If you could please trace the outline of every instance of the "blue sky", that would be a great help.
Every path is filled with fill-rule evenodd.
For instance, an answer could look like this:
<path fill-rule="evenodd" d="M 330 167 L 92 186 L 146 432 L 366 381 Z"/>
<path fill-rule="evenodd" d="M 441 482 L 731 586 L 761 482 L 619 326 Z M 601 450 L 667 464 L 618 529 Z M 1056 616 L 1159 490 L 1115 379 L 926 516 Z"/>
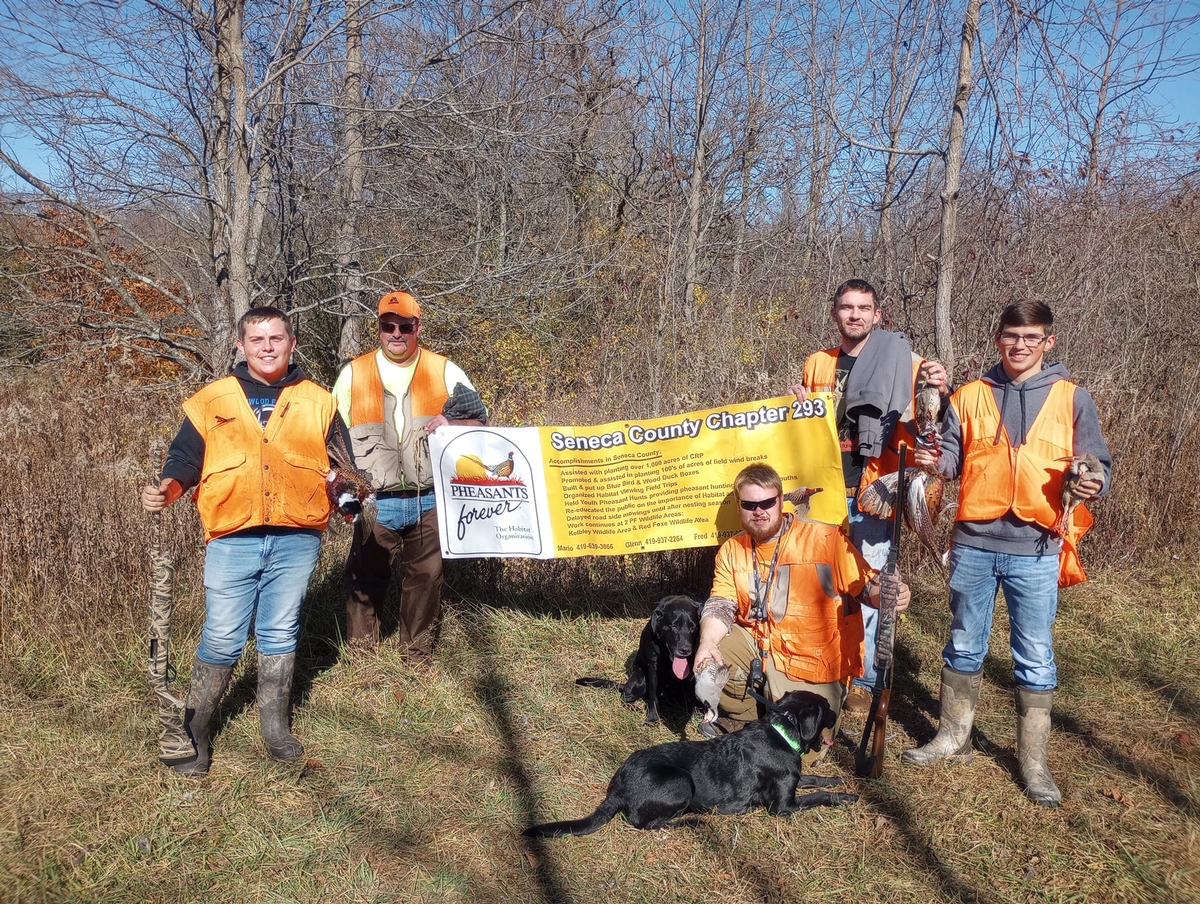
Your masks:
<path fill-rule="evenodd" d="M 1156 102 L 1162 106 L 1165 122 L 1181 126 L 1191 125 L 1184 133 L 1183 140 L 1196 142 L 1200 147 L 1200 71 L 1160 83 L 1153 96 Z M 0 139 L 6 151 L 15 155 L 21 164 L 40 177 L 48 177 L 47 152 L 42 147 L 25 136 L 15 124 L 0 119 Z M 4 166 L 0 164 L 0 190 L 25 191 L 28 187 Z M 1190 50 L 1200 44 L 1200 25 L 1190 34 L 1178 35 L 1178 47 Z"/>
<path fill-rule="evenodd" d="M 1200 123 L 1200 74 L 1193 74 L 1186 77 L 1179 78 L 1165 84 L 1157 94 L 1159 99 L 1166 105 L 1173 110 L 1181 125 L 1187 122 L 1195 124 Z M 1200 35 L 1195 39 L 1200 41 Z"/>

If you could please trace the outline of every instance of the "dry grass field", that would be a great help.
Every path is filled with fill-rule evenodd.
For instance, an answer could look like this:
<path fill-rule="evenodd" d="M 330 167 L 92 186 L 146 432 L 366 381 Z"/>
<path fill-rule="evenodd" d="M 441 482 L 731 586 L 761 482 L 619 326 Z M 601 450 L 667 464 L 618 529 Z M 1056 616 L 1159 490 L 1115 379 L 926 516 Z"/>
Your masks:
<path fill-rule="evenodd" d="M 532 821 L 583 815 L 599 801 L 612 770 L 634 749 L 697 733 L 678 711 L 651 729 L 613 693 L 574 686 L 578 674 L 620 675 L 652 599 L 666 585 L 690 580 L 642 562 L 452 564 L 450 608 L 433 669 L 414 673 L 387 643 L 378 652 L 349 655 L 335 642 L 343 535 L 331 533 L 304 626 L 295 726 L 309 752 L 307 762 L 283 766 L 265 760 L 258 734 L 251 675 L 239 675 L 223 709 L 211 775 L 199 782 L 175 776 L 157 764 L 153 701 L 145 683 L 141 646 L 71 645 L 10 629 L 22 619 L 10 609 L 0 687 L 0 898 L 7 901 L 468 901 L 472 902 L 613 901 L 977 901 L 1200 901 L 1200 753 L 1188 738 L 1200 738 L 1195 621 L 1200 612 L 1195 573 L 1098 574 L 1090 584 L 1064 595 L 1058 638 L 1063 671 L 1050 761 L 1064 791 L 1064 808 L 1046 812 L 1027 803 L 1016 788 L 1012 692 L 1002 605 L 981 706 L 974 762 L 961 767 L 902 768 L 898 752 L 933 731 L 940 647 L 948 619 L 936 575 L 915 569 L 916 603 L 901 629 L 893 724 L 884 776 L 875 782 L 853 779 L 851 746 L 862 723 L 851 722 L 821 773 L 842 775 L 862 799 L 851 807 L 810 811 L 788 821 L 767 816 L 704 817 L 670 830 L 639 832 L 618 819 L 593 836 L 526 844 L 519 832 Z M 186 611 L 199 605 L 194 589 L 179 604 Z"/>
<path fill-rule="evenodd" d="M 669 830 L 641 833 L 618 818 L 593 836 L 526 844 L 520 833 L 531 822 L 582 815 L 596 806 L 613 771 L 632 750 L 698 733 L 677 711 L 650 728 L 612 692 L 574 686 L 579 674 L 620 677 L 653 601 L 669 591 L 706 595 L 712 551 L 544 562 L 481 560 L 448 563 L 445 627 L 432 669 L 412 672 L 390 642 L 370 654 L 348 654 L 339 642 L 346 528 L 331 528 L 303 618 L 294 722 L 308 760 L 284 766 L 264 758 L 253 701 L 254 674 L 238 671 L 219 718 L 212 772 L 200 781 L 179 777 L 158 765 L 154 699 L 146 682 L 147 524 L 134 499 L 147 467 L 148 437 L 175 429 L 160 418 L 174 400 L 114 391 L 93 396 L 91 422 L 52 402 L 36 385 L 21 389 L 0 408 L 0 679 L 0 900 L 16 902 L 723 902 L 1195 902 L 1200 901 L 1200 630 L 1200 571 L 1183 551 L 1136 558 L 1112 543 L 1083 548 L 1093 580 L 1064 593 L 1057 626 L 1061 678 L 1049 759 L 1064 793 L 1064 807 L 1048 812 L 1026 803 L 1015 782 L 1015 721 L 1004 607 L 999 607 L 970 765 L 921 769 L 901 767 L 899 751 L 931 737 L 948 612 L 941 576 L 917 557 L 902 563 L 915 590 L 913 607 L 899 628 L 897 672 L 885 773 L 873 783 L 852 777 L 852 748 L 863 723 L 851 721 L 821 773 L 842 776 L 861 799 L 850 807 L 809 811 L 787 821 L 759 812 L 737 817 L 701 817 Z M 176 658 L 182 691 L 202 617 L 199 528 L 193 511 L 179 504 L 163 519 L 166 541 L 182 563 L 176 582 Z"/>

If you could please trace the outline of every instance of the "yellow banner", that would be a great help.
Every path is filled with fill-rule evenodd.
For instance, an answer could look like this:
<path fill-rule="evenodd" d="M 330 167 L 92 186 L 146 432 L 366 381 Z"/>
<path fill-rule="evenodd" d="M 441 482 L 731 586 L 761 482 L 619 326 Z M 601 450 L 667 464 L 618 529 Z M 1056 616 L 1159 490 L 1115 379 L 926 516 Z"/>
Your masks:
<path fill-rule="evenodd" d="M 801 403 L 787 396 L 645 421 L 621 421 L 594 427 L 482 428 L 441 428 L 429 438 L 437 480 L 439 527 L 444 556 L 527 556 L 543 558 L 619 554 L 715 545 L 742 529 L 731 482 L 745 465 L 766 461 L 782 475 L 784 492 L 804 487 L 824 488 L 812 498 L 809 518 L 841 524 L 847 513 L 832 397 L 818 393 Z"/>

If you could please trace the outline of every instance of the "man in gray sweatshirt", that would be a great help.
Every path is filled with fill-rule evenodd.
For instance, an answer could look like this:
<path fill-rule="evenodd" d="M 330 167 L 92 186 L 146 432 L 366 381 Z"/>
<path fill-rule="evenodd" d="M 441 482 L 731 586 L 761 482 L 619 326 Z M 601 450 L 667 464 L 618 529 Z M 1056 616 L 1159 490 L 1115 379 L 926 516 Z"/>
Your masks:
<path fill-rule="evenodd" d="M 1062 799 L 1046 763 L 1052 701 L 1057 679 L 1052 637 L 1059 588 L 1085 580 L 1076 546 L 1092 519 L 1081 501 L 1105 494 L 1110 486 L 1111 457 L 1102 436 L 1094 402 L 1086 390 L 1069 381 L 1065 365 L 1045 363 L 1044 356 L 1054 346 L 1053 313 L 1043 302 L 1014 302 L 1002 312 L 995 339 L 1002 360 L 982 377 L 955 391 L 943 422 L 940 450 L 917 447 L 914 464 L 962 481 L 950 556 L 950 605 L 953 619 L 943 658 L 940 723 L 937 736 L 928 744 L 902 753 L 904 763 L 925 764 L 948 758 L 970 758 L 971 734 L 998 589 L 1003 588 L 1009 613 L 1018 720 L 1018 762 L 1026 796 L 1039 805 L 1057 807 Z"/>

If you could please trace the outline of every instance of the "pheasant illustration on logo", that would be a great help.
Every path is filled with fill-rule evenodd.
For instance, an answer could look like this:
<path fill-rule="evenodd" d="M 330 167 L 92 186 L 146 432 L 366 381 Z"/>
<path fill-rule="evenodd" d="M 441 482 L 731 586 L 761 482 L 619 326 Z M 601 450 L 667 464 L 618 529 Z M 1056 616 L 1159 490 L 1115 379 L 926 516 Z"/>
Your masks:
<path fill-rule="evenodd" d="M 473 454 L 463 455 L 457 459 L 455 476 L 451 483 L 500 485 L 509 484 L 525 485 L 520 479 L 510 479 L 514 471 L 514 451 L 509 451 L 506 459 L 495 465 L 489 465 L 478 456 Z"/>

